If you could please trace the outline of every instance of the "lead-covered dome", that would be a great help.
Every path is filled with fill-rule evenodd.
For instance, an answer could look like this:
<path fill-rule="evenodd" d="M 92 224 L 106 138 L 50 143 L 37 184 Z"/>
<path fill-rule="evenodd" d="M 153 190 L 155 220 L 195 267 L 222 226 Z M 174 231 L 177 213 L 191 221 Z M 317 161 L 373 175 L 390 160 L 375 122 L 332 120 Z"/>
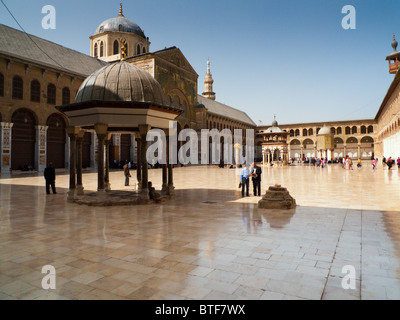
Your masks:
<path fill-rule="evenodd" d="M 146 39 L 145 35 L 142 29 L 135 23 L 123 16 L 122 11 L 121 12 L 117 17 L 116 17 L 108 19 L 101 23 L 95 32 L 95 35 L 110 31 L 113 32 L 124 32 L 133 33 L 145 39 Z"/>
<path fill-rule="evenodd" d="M 330 128 L 326 126 L 325 126 L 319 130 L 318 135 L 331 135 L 332 133 Z"/>
<path fill-rule="evenodd" d="M 117 101 L 133 102 L 146 103 L 163 106 L 168 106 L 167 100 L 159 83 L 147 72 L 125 61 L 120 61 L 104 67 L 95 72 L 85 79 L 78 91 L 76 96 L 75 103 L 79 103 L 89 101 L 106 101 L 110 102 Z"/>

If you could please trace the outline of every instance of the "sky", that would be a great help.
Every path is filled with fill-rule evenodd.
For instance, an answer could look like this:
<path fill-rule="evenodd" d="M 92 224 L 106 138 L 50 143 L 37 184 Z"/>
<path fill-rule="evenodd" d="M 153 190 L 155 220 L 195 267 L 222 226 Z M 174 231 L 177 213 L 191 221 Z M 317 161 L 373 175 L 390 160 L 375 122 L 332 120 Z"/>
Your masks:
<path fill-rule="evenodd" d="M 118 15 L 120 2 L 122 2 L 125 16 L 139 25 L 150 39 L 150 52 L 173 46 L 178 47 L 198 74 L 198 90 L 200 94 L 204 91 L 204 79 L 207 59 L 210 59 L 217 101 L 246 112 L 256 124 L 270 125 L 276 115 L 279 124 L 364 119 L 374 118 L 394 76 L 389 74 L 386 58 L 393 50 L 391 46 L 393 34 L 397 34 L 400 40 L 400 25 L 399 21 L 400 1 L 394 0 L 224 0 L 148 0 L 144 1 L 126 0 L 69 0 L 0 0 L 5 3 L 26 32 L 89 55 L 90 45 L 89 37 L 104 20 Z M 42 29 L 42 8 L 46 5 L 52 5 L 56 10 L 56 29 Z M 341 22 L 349 13 L 342 13 L 342 7 L 352 5 L 355 9 L 355 29 L 344 29 Z M 19 29 L 18 25 L 0 2 L 0 23 Z"/>

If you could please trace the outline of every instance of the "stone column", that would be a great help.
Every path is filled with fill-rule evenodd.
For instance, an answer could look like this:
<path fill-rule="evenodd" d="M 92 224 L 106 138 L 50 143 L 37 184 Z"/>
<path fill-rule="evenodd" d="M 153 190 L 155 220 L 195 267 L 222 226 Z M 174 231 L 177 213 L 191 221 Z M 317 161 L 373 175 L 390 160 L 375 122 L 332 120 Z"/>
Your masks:
<path fill-rule="evenodd" d="M 142 143 L 139 132 L 138 134 L 137 132 L 136 136 L 137 152 L 137 178 L 138 190 L 141 190 L 142 176 L 141 170 L 142 166 Z"/>
<path fill-rule="evenodd" d="M 111 188 L 109 180 L 109 173 L 110 159 L 109 150 L 111 142 L 112 134 L 110 133 L 108 133 L 105 142 L 105 178 L 104 176 L 105 190 L 107 191 L 111 190 Z"/>
<path fill-rule="evenodd" d="M 46 155 L 47 147 L 46 149 L 47 143 L 47 132 L 48 126 L 37 125 L 36 128 L 36 134 L 35 155 L 35 165 L 37 169 L 39 172 L 43 172 L 46 167 L 46 162 L 47 158 Z"/>
<path fill-rule="evenodd" d="M 142 175 L 142 184 L 141 182 L 142 189 L 140 195 L 141 199 L 149 199 L 148 180 L 148 171 L 147 150 L 148 146 L 146 138 L 147 134 L 151 127 L 148 125 L 139 125 L 139 131 L 141 138 L 141 153 Z"/>
<path fill-rule="evenodd" d="M 317 146 L 315 143 L 314 148 L 314 158 L 317 158 Z"/>
<path fill-rule="evenodd" d="M 262 152 L 263 166 L 265 165 L 265 153 L 263 150 Z"/>
<path fill-rule="evenodd" d="M 76 139 L 77 153 L 77 183 L 76 188 L 77 194 L 78 196 L 83 195 L 84 195 L 84 191 L 82 180 L 82 152 L 83 140 L 85 132 L 81 130 L 78 134 Z"/>
<path fill-rule="evenodd" d="M 98 141 L 98 195 L 103 196 L 101 195 L 105 195 L 105 180 L 104 182 L 105 174 L 105 169 L 104 167 L 105 163 L 104 159 L 105 155 L 104 153 L 105 141 L 107 137 L 107 133 L 108 127 L 106 124 L 96 124 L 95 126 L 95 130 L 97 135 Z"/>
<path fill-rule="evenodd" d="M 343 147 L 344 151 L 343 152 L 343 157 L 346 157 L 347 156 L 346 151 L 346 144 L 344 144 Z"/>
<path fill-rule="evenodd" d="M 358 147 L 358 153 L 357 156 L 358 154 L 358 159 L 361 159 L 361 145 L 359 142 Z"/>
<path fill-rule="evenodd" d="M 168 170 L 169 152 L 168 138 L 166 146 L 163 146 L 166 152 L 166 164 L 163 164 L 162 167 L 162 192 L 163 194 L 167 194 L 168 192 Z M 164 130 L 166 138 L 167 137 L 168 137 L 168 129 Z"/>
<path fill-rule="evenodd" d="M 0 161 L 1 167 L 1 173 L 10 173 L 11 165 L 11 158 L 12 136 L 12 131 L 13 123 L 0 122 L 0 153 L 1 157 Z"/>
<path fill-rule="evenodd" d="M 130 153 L 130 160 L 132 164 L 134 164 L 132 163 L 136 160 L 135 157 L 135 135 L 133 134 L 129 135 L 131 136 L 131 140 Z"/>
<path fill-rule="evenodd" d="M 96 132 L 94 131 L 95 132 L 91 132 L 91 136 L 92 140 L 91 141 L 91 151 L 90 149 L 91 157 L 90 155 L 91 161 L 90 159 L 91 164 L 91 168 L 97 169 L 98 159 L 98 140 Z"/>
<path fill-rule="evenodd" d="M 174 188 L 175 190 L 173 183 L 173 165 L 169 156 L 168 154 L 168 166 L 167 164 L 168 172 L 168 188 L 167 193 L 169 196 L 173 196 L 174 194 Z M 167 138 L 167 142 L 169 148 L 170 141 L 170 137 L 168 134 Z"/>
<path fill-rule="evenodd" d="M 67 199 L 71 201 L 75 199 L 76 189 L 76 148 L 77 142 L 76 144 L 78 134 L 80 130 L 80 128 L 75 126 L 70 126 L 72 127 L 67 127 L 67 129 L 66 130 L 70 139 L 70 154 L 69 167 L 70 175 L 69 190 Z"/>
<path fill-rule="evenodd" d="M 235 152 L 235 160 L 236 168 L 239 168 L 240 162 L 239 164 L 240 160 L 240 151 L 241 145 L 238 143 L 237 142 L 234 146 Z"/>

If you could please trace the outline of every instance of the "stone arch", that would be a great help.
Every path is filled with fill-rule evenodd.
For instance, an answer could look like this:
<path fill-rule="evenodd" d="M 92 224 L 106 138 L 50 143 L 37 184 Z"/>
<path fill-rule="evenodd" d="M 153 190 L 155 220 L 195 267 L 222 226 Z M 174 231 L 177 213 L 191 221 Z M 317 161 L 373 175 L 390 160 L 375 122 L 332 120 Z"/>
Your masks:
<path fill-rule="evenodd" d="M 297 129 L 295 131 L 295 136 L 300 136 L 300 131 L 301 130 Z"/>
<path fill-rule="evenodd" d="M 303 137 L 304 136 L 307 136 L 308 135 L 308 131 L 305 127 L 302 132 Z"/>
<path fill-rule="evenodd" d="M 353 134 L 357 134 L 358 132 L 358 130 L 356 126 L 353 126 L 351 129 L 351 133 Z"/>
<path fill-rule="evenodd" d="M 362 125 L 360 129 L 360 133 L 362 134 L 366 134 L 367 132 L 367 127 L 364 125 Z"/>
<path fill-rule="evenodd" d="M 358 143 L 358 139 L 354 137 L 349 137 L 346 141 L 346 143 Z"/>
<path fill-rule="evenodd" d="M 334 139 L 334 143 L 337 144 L 343 144 L 344 143 L 343 139 L 339 137 L 335 137 Z"/>
<path fill-rule="evenodd" d="M 313 135 L 313 130 L 311 127 L 308 131 L 308 135 L 311 136 Z"/>
<path fill-rule="evenodd" d="M 373 125 L 369 125 L 371 126 L 368 126 L 367 131 L 367 133 L 373 133 L 374 132 Z"/>
<path fill-rule="evenodd" d="M 302 144 L 306 147 L 308 145 L 314 145 L 314 141 L 311 139 L 308 138 L 304 140 Z"/>
<path fill-rule="evenodd" d="M 295 136 L 295 132 L 292 128 L 290 131 L 290 137 L 294 137 Z"/>
<path fill-rule="evenodd" d="M 350 135 L 351 133 L 351 129 L 348 125 L 346 128 L 345 126 L 345 133 L 346 135 Z"/>
<path fill-rule="evenodd" d="M 34 168 L 35 162 L 35 149 L 36 135 L 37 115 L 32 111 L 22 107 L 14 112 L 11 118 L 12 123 L 14 124 L 12 130 L 12 139 L 11 162 L 11 168 L 14 170 L 21 170 L 26 169 L 29 167 Z"/>
<path fill-rule="evenodd" d="M 290 143 L 291 146 L 298 146 L 296 145 L 300 146 L 301 144 L 300 140 L 296 139 L 293 139 Z"/>
<path fill-rule="evenodd" d="M 361 138 L 360 142 L 363 143 L 373 143 L 374 141 L 374 139 L 370 136 L 365 136 Z"/>
<path fill-rule="evenodd" d="M 336 130 L 336 134 L 338 135 L 342 134 L 342 127 L 338 127 Z"/>

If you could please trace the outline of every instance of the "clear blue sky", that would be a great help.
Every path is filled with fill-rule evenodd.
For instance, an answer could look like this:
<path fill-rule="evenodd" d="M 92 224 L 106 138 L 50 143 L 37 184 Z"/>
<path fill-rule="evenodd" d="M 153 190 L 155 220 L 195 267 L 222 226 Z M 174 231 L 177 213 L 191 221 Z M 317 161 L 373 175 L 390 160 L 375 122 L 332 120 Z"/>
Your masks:
<path fill-rule="evenodd" d="M 123 1 L 125 16 L 139 25 L 150 39 L 152 51 L 172 46 L 178 46 L 199 75 L 199 93 L 203 92 L 207 58 L 209 57 L 218 101 L 245 111 L 256 123 L 271 124 L 275 113 L 279 123 L 290 123 L 374 118 L 392 80 L 385 57 L 392 52 L 391 43 L 393 33 L 397 33 L 400 43 L 400 1 L 390 0 L 270 0 L 155 0 L 137 1 Z M 120 0 L 69 0 L 3 0 L 27 32 L 84 53 L 89 54 L 89 38 L 101 22 L 118 14 Z M 53 5 L 56 9 L 56 30 L 42 30 L 41 21 L 44 16 L 41 12 L 43 5 Z M 344 5 L 353 5 L 356 10 L 356 30 L 344 30 L 341 23 L 344 16 L 341 11 Z M 14 28 L 18 27 L 0 2 L 0 22 Z"/>

